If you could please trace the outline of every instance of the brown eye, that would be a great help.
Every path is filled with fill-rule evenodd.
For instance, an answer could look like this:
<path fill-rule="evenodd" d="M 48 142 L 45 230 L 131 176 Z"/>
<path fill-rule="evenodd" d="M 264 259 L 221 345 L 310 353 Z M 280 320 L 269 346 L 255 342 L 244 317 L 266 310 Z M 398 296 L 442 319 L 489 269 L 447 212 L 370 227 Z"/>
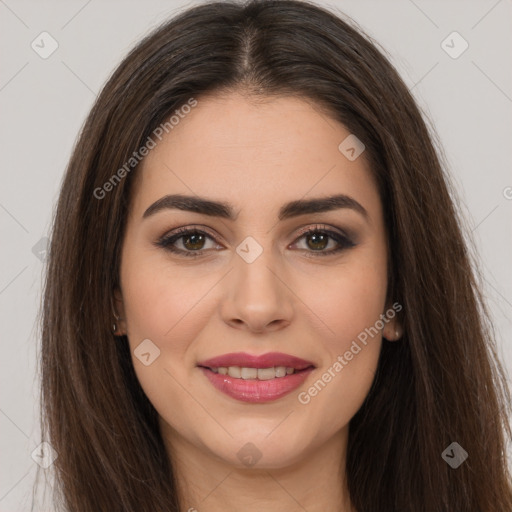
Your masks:
<path fill-rule="evenodd" d="M 317 253 L 313 256 L 327 256 L 355 246 L 355 243 L 350 240 L 346 235 L 325 228 L 321 226 L 316 226 L 303 232 L 297 240 L 305 239 L 305 246 L 304 250 L 311 253 Z M 335 245 L 328 250 L 326 250 L 331 242 Z M 299 244 L 296 241 L 294 245 Z"/>
<path fill-rule="evenodd" d="M 328 245 L 330 237 L 324 233 L 314 232 L 306 236 L 307 242 L 308 247 L 314 250 L 321 250 L 325 249 Z"/>
<path fill-rule="evenodd" d="M 204 247 L 205 239 L 204 234 L 197 232 L 192 232 L 192 233 L 181 236 L 183 245 L 186 249 L 193 250 L 200 250 Z"/>
<path fill-rule="evenodd" d="M 196 257 L 201 255 L 205 251 L 211 249 L 205 246 L 208 240 L 214 241 L 213 237 L 207 233 L 196 228 L 181 228 L 170 235 L 166 235 L 157 241 L 156 245 L 179 255 Z"/>
<path fill-rule="evenodd" d="M 205 247 L 208 241 L 216 242 L 214 237 L 206 232 L 196 228 L 180 228 L 174 232 L 166 235 L 159 239 L 155 244 L 160 247 L 166 250 L 181 256 L 192 257 L 197 257 L 202 255 L 207 251 L 216 248 L 214 243 L 214 247 Z M 315 256 L 327 256 L 355 246 L 355 244 L 345 235 L 325 228 L 321 226 L 316 226 L 304 231 L 293 245 L 297 245 L 299 240 L 305 239 L 305 247 L 299 247 L 299 249 L 303 249 L 306 253 L 310 253 Z M 217 248 L 222 247 L 217 244 Z"/>

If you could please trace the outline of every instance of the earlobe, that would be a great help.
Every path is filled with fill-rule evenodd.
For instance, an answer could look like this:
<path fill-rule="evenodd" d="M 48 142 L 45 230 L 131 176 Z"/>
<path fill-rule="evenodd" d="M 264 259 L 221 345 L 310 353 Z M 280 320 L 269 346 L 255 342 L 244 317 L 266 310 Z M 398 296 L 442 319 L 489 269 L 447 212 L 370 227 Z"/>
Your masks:
<path fill-rule="evenodd" d="M 401 339 L 403 335 L 403 329 L 397 320 L 392 320 L 384 327 L 383 332 L 383 337 L 387 340 L 391 342 L 397 341 Z"/>
<path fill-rule="evenodd" d="M 404 333 L 404 329 L 399 314 L 403 309 L 399 302 L 393 302 L 389 296 L 388 296 L 386 304 L 386 310 L 381 317 L 385 325 L 382 327 L 382 335 L 385 340 L 392 342 L 399 341 L 402 337 Z"/>

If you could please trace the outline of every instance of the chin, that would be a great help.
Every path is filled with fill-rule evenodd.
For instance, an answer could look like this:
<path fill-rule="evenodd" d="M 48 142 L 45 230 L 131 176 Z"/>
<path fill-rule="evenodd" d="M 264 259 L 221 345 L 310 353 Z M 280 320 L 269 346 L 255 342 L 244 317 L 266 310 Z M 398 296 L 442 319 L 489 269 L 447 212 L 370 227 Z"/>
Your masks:
<path fill-rule="evenodd" d="M 287 468 L 301 460 L 311 443 L 301 435 L 300 439 L 295 437 L 289 429 L 284 429 L 280 432 L 275 431 L 268 435 L 273 429 L 252 429 L 245 435 L 239 435 L 226 439 L 224 443 L 215 443 L 212 447 L 210 439 L 206 446 L 219 458 L 229 465 L 241 469 L 245 468 L 259 470 Z M 274 429 L 278 422 L 274 424 Z"/>

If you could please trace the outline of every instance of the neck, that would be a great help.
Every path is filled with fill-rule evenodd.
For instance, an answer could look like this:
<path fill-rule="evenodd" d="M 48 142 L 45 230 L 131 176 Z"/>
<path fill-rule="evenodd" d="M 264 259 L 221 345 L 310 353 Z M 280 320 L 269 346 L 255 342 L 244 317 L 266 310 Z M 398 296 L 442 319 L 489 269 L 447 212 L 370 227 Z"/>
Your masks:
<path fill-rule="evenodd" d="M 244 512 L 273 512 L 292 511 L 325 512 L 326 510 L 340 512 L 355 512 L 351 505 L 346 483 L 345 463 L 348 432 L 348 426 L 320 446 L 316 446 L 307 453 L 303 453 L 297 461 L 282 467 L 266 468 L 258 463 L 253 467 L 239 468 L 211 453 L 192 444 L 166 425 L 162 430 L 167 448 L 171 458 L 178 485 L 182 512 L 224 512 L 228 510 L 244 510 Z"/>

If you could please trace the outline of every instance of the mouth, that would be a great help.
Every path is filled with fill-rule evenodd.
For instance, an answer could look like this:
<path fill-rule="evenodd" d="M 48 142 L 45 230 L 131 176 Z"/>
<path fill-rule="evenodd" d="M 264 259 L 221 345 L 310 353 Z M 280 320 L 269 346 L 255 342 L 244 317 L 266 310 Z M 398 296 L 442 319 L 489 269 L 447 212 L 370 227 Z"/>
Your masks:
<path fill-rule="evenodd" d="M 306 369 L 299 370 L 292 367 L 287 367 L 283 366 L 264 368 L 241 367 L 237 366 L 231 366 L 227 367 L 220 367 L 214 368 L 206 367 L 214 373 L 217 373 L 221 375 L 227 375 L 233 378 L 248 380 L 271 380 L 277 378 L 281 378 L 306 370 Z"/>
<path fill-rule="evenodd" d="M 259 356 L 254 356 L 244 353 L 233 353 L 213 358 L 202 362 L 197 365 L 213 386 L 220 391 L 237 400 L 255 403 L 273 401 L 286 395 L 301 385 L 308 376 L 316 367 L 312 362 L 290 355 L 279 353 L 269 353 Z"/>

